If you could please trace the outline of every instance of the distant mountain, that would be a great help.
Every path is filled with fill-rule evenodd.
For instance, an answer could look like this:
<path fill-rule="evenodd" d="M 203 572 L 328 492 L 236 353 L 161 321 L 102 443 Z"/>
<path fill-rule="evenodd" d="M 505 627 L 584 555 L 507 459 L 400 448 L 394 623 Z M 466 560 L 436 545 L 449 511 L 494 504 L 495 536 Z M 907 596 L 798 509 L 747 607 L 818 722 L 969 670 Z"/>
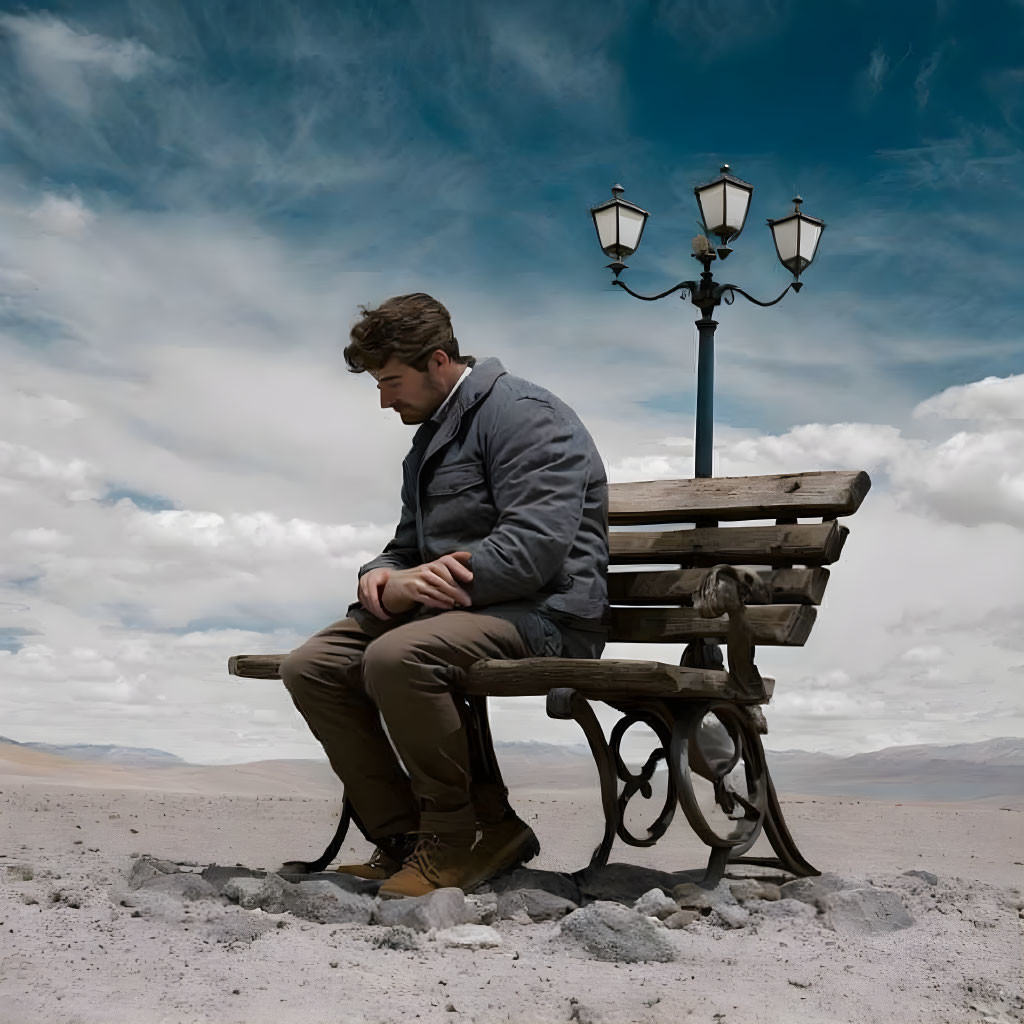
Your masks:
<path fill-rule="evenodd" d="M 20 742 L 0 735 L 0 743 L 6 743 L 15 746 L 78 760 L 85 760 L 119 765 L 140 767 L 145 766 L 162 766 L 186 763 L 182 758 L 162 750 L 151 748 L 141 748 L 112 745 L 80 744 L 67 744 L 63 745 L 35 742 Z"/>

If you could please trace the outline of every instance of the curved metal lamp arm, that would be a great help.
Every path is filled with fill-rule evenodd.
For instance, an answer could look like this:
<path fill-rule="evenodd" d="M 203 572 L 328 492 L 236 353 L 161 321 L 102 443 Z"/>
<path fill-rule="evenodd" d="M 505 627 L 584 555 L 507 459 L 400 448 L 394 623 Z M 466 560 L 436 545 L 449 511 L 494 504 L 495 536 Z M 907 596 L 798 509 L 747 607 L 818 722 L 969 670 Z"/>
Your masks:
<path fill-rule="evenodd" d="M 635 297 L 647 301 L 654 301 L 660 299 L 680 290 L 687 289 L 692 295 L 697 289 L 697 284 L 692 281 L 685 281 L 662 293 L 652 296 L 648 296 L 642 295 L 634 291 L 622 281 L 617 279 L 612 281 L 612 284 L 623 288 L 626 292 Z"/>
<path fill-rule="evenodd" d="M 730 284 L 720 286 L 719 290 L 719 294 L 728 306 L 734 301 L 735 293 L 738 293 L 753 303 L 759 306 L 766 307 L 771 306 L 777 303 L 792 289 L 796 292 L 799 292 L 803 282 L 795 281 L 790 283 L 784 291 L 777 297 L 770 301 L 762 301 L 755 298 L 745 291 L 737 286 Z M 725 292 L 734 293 L 732 299 L 725 299 Z"/>

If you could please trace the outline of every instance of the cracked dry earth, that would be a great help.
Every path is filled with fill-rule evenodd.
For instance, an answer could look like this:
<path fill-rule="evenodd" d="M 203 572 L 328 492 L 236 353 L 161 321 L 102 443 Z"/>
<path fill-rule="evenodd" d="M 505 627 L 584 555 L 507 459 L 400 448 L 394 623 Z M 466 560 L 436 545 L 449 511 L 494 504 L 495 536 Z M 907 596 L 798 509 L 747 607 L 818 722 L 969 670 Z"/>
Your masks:
<path fill-rule="evenodd" d="M 786 877 L 761 870 L 758 884 L 732 877 L 710 894 L 659 868 L 702 865 L 702 849 L 680 824 L 653 850 L 616 847 L 612 858 L 633 864 L 574 879 L 558 874 L 583 863 L 599 832 L 597 800 L 589 792 L 515 793 L 516 806 L 540 834 L 545 850 L 529 869 L 466 898 L 457 890 L 399 921 L 367 892 L 348 892 L 332 880 L 281 880 L 260 870 L 313 850 L 330 832 L 335 800 L 90 788 L 2 779 L 0 783 L 0 1023 L 5 1024 L 82 1024 L 212 1022 L 227 1024 L 432 1021 L 621 1022 L 1024 1022 L 1024 942 L 1021 803 L 902 804 L 834 799 L 792 801 L 785 807 L 807 857 L 827 872 L 821 879 L 785 885 Z M 366 854 L 362 840 L 346 844 L 348 853 Z M 262 876 L 239 881 L 239 864 Z"/>

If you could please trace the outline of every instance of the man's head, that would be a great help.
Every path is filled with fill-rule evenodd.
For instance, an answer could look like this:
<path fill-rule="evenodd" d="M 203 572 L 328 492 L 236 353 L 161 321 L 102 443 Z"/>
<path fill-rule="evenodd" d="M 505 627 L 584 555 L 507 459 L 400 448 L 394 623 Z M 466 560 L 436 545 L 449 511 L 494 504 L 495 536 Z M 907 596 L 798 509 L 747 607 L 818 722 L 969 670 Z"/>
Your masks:
<path fill-rule="evenodd" d="M 458 342 L 453 333 L 449 311 L 438 301 L 424 292 L 392 297 L 376 308 L 362 307 L 362 317 L 350 330 L 350 344 L 344 349 L 344 357 L 351 372 L 369 372 L 378 382 L 382 408 L 394 408 L 406 424 L 420 423 L 429 419 L 448 395 L 467 365 L 474 365 L 474 358 L 460 356 Z"/>

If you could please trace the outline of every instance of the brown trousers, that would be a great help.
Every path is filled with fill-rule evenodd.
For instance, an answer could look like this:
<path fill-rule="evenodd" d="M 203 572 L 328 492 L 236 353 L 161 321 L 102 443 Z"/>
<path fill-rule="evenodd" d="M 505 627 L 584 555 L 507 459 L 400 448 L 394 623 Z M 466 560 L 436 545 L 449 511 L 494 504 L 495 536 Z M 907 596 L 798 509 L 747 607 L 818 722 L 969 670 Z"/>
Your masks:
<path fill-rule="evenodd" d="M 323 747 L 368 838 L 375 840 L 416 829 L 444 833 L 475 831 L 477 821 L 493 820 L 497 802 L 504 811 L 504 791 L 496 786 L 472 786 L 466 731 L 449 686 L 460 672 L 482 658 L 519 659 L 530 654 L 514 625 L 497 617 L 462 611 L 450 611 L 397 624 L 382 621 L 369 632 L 352 619 L 341 620 L 320 631 L 283 659 L 280 674 L 296 706 Z"/>

